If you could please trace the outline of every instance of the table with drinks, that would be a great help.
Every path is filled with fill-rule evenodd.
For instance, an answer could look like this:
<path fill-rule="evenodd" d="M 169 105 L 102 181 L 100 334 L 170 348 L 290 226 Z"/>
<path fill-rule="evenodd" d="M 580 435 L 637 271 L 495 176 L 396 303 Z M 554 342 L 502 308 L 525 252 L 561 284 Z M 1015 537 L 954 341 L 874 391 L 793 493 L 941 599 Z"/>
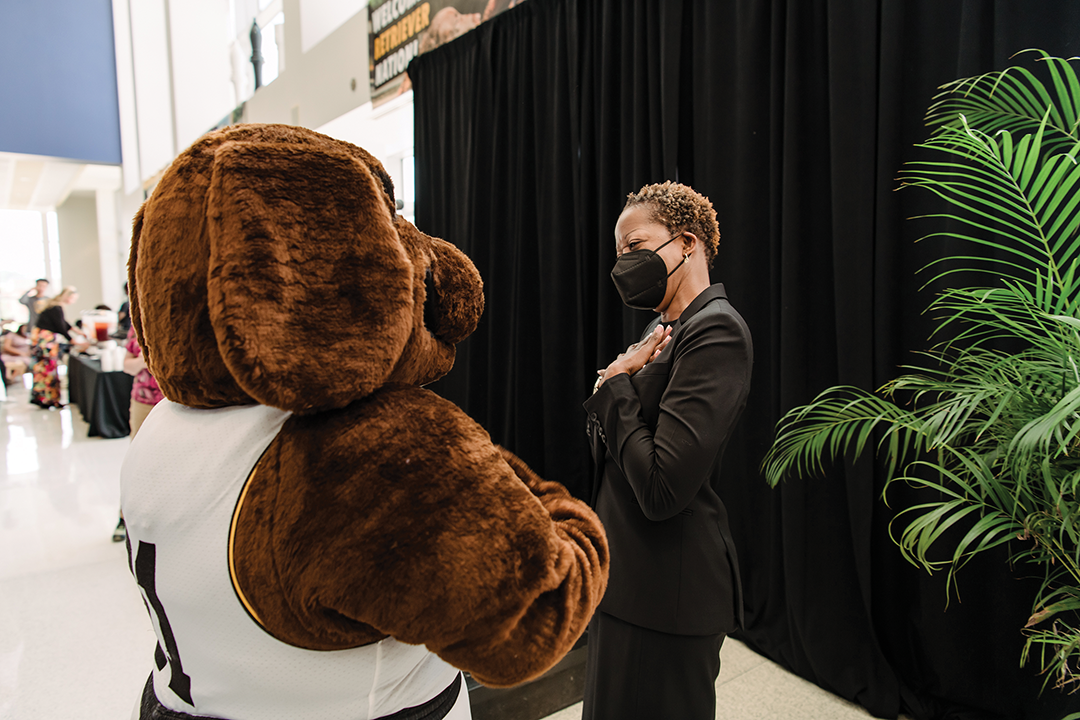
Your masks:
<path fill-rule="evenodd" d="M 82 416 L 89 426 L 88 433 L 89 437 L 118 438 L 130 434 L 129 417 L 130 399 L 134 377 L 123 372 L 124 345 L 114 338 L 117 322 L 115 313 L 95 310 L 82 313 L 82 325 L 87 338 L 92 341 L 91 347 L 83 353 L 72 352 L 68 359 L 68 397 L 71 404 L 77 405 Z"/>

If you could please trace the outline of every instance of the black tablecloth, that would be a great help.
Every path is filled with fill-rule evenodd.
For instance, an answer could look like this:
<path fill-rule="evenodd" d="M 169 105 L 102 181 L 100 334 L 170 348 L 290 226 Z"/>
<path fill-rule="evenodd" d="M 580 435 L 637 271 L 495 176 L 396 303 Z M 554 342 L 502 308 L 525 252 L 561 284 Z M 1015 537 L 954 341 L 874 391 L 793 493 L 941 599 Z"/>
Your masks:
<path fill-rule="evenodd" d="M 129 412 L 131 394 L 134 377 L 123 372 L 103 372 L 99 360 L 88 356 L 70 355 L 68 362 L 68 390 L 69 402 L 78 406 L 84 419 L 89 425 L 88 437 L 123 438 L 130 433 Z"/>

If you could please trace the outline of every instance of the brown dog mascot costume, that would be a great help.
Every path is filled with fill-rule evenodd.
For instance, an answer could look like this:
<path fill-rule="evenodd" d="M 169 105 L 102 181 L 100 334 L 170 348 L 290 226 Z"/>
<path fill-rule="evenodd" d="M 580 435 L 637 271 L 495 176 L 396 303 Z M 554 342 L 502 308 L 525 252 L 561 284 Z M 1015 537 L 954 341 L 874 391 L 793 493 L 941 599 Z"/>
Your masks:
<path fill-rule="evenodd" d="M 242 124 L 206 135 L 175 160 L 135 219 L 129 274 L 132 320 L 151 370 L 167 399 L 156 406 L 132 443 L 122 473 L 122 507 L 128 530 L 130 562 L 158 637 L 155 666 L 141 698 L 140 717 L 259 719 L 468 718 L 470 708 L 459 668 L 490 686 L 506 686 L 534 678 L 557 662 L 581 635 L 606 586 L 607 544 L 597 516 L 557 483 L 542 480 L 455 406 L 421 387 L 450 371 L 457 343 L 473 332 L 483 308 L 481 281 L 472 263 L 451 244 L 425 235 L 396 213 L 391 180 L 379 162 L 360 148 L 298 127 Z"/>

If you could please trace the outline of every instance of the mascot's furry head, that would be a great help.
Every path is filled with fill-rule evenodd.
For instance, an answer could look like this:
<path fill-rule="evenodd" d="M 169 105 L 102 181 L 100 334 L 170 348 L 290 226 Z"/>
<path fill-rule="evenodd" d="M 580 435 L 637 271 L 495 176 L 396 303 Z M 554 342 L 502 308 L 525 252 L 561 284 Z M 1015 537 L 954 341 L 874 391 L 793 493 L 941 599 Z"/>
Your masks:
<path fill-rule="evenodd" d="M 396 214 L 392 182 L 380 162 L 359 147 L 299 128 L 276 125 L 241 125 L 210 133 L 181 154 L 135 219 L 129 276 L 132 319 L 151 370 L 166 397 L 189 407 L 208 408 L 257 403 L 301 413 L 342 407 L 387 382 L 424 385 L 444 375 L 454 364 L 454 345 L 473 332 L 483 309 L 482 281 L 470 260 L 450 243 L 427 236 Z"/>

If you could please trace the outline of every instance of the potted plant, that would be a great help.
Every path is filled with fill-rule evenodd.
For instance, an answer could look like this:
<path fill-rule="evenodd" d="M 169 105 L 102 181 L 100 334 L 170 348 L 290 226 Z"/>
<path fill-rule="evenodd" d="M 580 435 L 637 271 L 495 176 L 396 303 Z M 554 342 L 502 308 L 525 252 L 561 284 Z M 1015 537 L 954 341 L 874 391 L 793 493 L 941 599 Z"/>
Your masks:
<path fill-rule="evenodd" d="M 1041 579 L 1027 626 L 1022 663 L 1036 658 L 1049 683 L 1068 691 L 1080 688 L 1080 444 L 1080 81 L 1070 61 L 1034 49 L 1048 83 L 1021 66 L 944 85 L 928 112 L 927 123 L 936 129 L 923 145 L 934 158 L 906 165 L 901 186 L 928 189 L 949 207 L 935 216 L 945 227 L 922 240 L 950 238 L 973 250 L 931 262 L 932 281 L 947 282 L 974 275 L 988 280 L 978 287 L 947 287 L 930 305 L 941 339 L 929 352 L 925 368 L 904 367 L 905 373 L 874 392 L 852 387 L 833 387 L 780 419 L 776 440 L 762 464 L 768 481 L 774 486 L 784 478 L 821 472 L 824 459 L 857 455 L 874 446 L 881 458 L 886 492 L 894 482 L 930 489 L 926 502 L 901 510 L 893 521 L 892 534 L 906 558 L 930 571 L 948 567 L 948 581 L 973 555 L 1015 540 L 1013 561 L 1038 567 Z M 947 543 L 946 560 L 934 560 L 929 552 Z"/>

